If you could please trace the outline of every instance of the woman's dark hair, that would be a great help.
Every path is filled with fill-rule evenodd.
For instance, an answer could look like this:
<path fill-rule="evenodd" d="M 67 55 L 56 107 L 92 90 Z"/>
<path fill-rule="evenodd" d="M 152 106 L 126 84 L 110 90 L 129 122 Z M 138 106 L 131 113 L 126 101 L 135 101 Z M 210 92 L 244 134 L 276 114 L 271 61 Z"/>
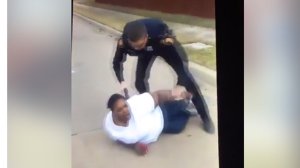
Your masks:
<path fill-rule="evenodd" d="M 124 99 L 125 101 L 125 97 L 123 95 L 119 94 L 113 94 L 113 96 L 112 94 L 108 100 L 107 104 L 107 108 L 111 109 L 112 110 L 115 103 L 120 99 Z"/>
<path fill-rule="evenodd" d="M 124 29 L 124 32 L 129 40 L 133 42 L 135 42 L 143 37 L 147 34 L 147 30 L 144 24 L 140 21 L 134 21 L 127 23 Z"/>

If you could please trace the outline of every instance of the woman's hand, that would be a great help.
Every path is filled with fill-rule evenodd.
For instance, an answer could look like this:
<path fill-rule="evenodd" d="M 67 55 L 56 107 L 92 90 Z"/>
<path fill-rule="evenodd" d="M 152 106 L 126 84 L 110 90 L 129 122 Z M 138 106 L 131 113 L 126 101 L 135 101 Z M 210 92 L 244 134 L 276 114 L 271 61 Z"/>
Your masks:
<path fill-rule="evenodd" d="M 136 150 L 137 154 L 142 155 L 144 155 L 148 153 L 148 145 L 143 143 L 139 143 L 139 142 L 135 144 L 135 152 Z"/>

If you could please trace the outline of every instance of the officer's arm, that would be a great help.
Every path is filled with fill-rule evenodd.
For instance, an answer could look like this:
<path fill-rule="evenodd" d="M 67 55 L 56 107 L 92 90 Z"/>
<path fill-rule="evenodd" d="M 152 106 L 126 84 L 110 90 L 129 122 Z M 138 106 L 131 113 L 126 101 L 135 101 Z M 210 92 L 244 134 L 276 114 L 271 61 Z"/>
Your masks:
<path fill-rule="evenodd" d="M 165 38 L 169 38 L 174 37 L 173 31 L 170 29 L 166 23 L 162 23 L 162 28 L 163 32 L 161 33 L 163 33 L 163 37 Z"/>
<path fill-rule="evenodd" d="M 124 46 L 122 41 L 121 38 L 118 42 L 117 48 L 115 54 L 113 61 L 113 68 L 115 72 L 117 78 L 119 82 L 120 82 L 124 81 L 123 72 L 123 62 L 127 61 L 126 60 L 126 54 Z"/>
<path fill-rule="evenodd" d="M 163 22 L 161 26 L 162 26 L 161 38 L 160 43 L 164 45 L 172 45 L 174 42 L 175 36 L 172 31 L 168 26 L 168 25 L 164 23 Z"/>

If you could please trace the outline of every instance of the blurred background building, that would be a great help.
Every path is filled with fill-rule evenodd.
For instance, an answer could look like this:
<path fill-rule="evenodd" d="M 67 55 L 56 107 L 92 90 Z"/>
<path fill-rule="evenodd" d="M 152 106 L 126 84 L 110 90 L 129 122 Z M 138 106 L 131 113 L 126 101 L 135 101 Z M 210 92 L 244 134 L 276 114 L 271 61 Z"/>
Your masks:
<path fill-rule="evenodd" d="M 95 0 L 96 2 L 101 3 L 120 6 L 128 7 L 132 7 L 142 9 L 158 11 L 169 13 L 177 13 L 190 15 L 197 16 L 204 18 L 215 18 L 215 11 L 214 9 L 215 5 L 215 1 L 213 0 L 188 0 L 190 1 L 182 0 L 171 0 L 173 1 L 167 0 L 163 1 L 159 0 L 153 0 L 149 1 L 141 0 L 143 1 L 131 0 L 125 0 L 127 1 L 121 0 Z"/>

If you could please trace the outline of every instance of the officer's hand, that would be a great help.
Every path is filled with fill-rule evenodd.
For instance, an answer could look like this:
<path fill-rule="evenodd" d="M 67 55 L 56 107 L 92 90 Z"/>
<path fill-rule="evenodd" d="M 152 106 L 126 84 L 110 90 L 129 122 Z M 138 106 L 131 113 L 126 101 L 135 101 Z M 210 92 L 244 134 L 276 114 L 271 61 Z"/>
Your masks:
<path fill-rule="evenodd" d="M 192 94 L 190 92 L 186 91 L 182 93 L 181 97 L 188 100 L 192 99 Z"/>
<path fill-rule="evenodd" d="M 117 46 L 119 47 L 117 48 L 123 48 L 124 47 L 124 43 L 122 39 L 119 39 L 118 42 Z"/>
<path fill-rule="evenodd" d="M 174 39 L 172 38 L 168 38 L 170 37 L 163 39 L 161 42 L 162 44 L 167 45 L 172 45 L 174 43 Z"/>
<path fill-rule="evenodd" d="M 185 87 L 177 85 L 176 87 L 172 89 L 172 96 L 175 97 L 175 100 L 187 99 L 191 99 L 192 95 L 192 94 L 186 91 Z"/>
<path fill-rule="evenodd" d="M 166 38 L 165 41 L 167 44 L 173 44 L 174 43 L 174 39 L 172 38 Z"/>
<path fill-rule="evenodd" d="M 124 81 L 123 80 L 120 84 L 121 89 L 122 91 L 127 88 L 127 83 Z"/>

